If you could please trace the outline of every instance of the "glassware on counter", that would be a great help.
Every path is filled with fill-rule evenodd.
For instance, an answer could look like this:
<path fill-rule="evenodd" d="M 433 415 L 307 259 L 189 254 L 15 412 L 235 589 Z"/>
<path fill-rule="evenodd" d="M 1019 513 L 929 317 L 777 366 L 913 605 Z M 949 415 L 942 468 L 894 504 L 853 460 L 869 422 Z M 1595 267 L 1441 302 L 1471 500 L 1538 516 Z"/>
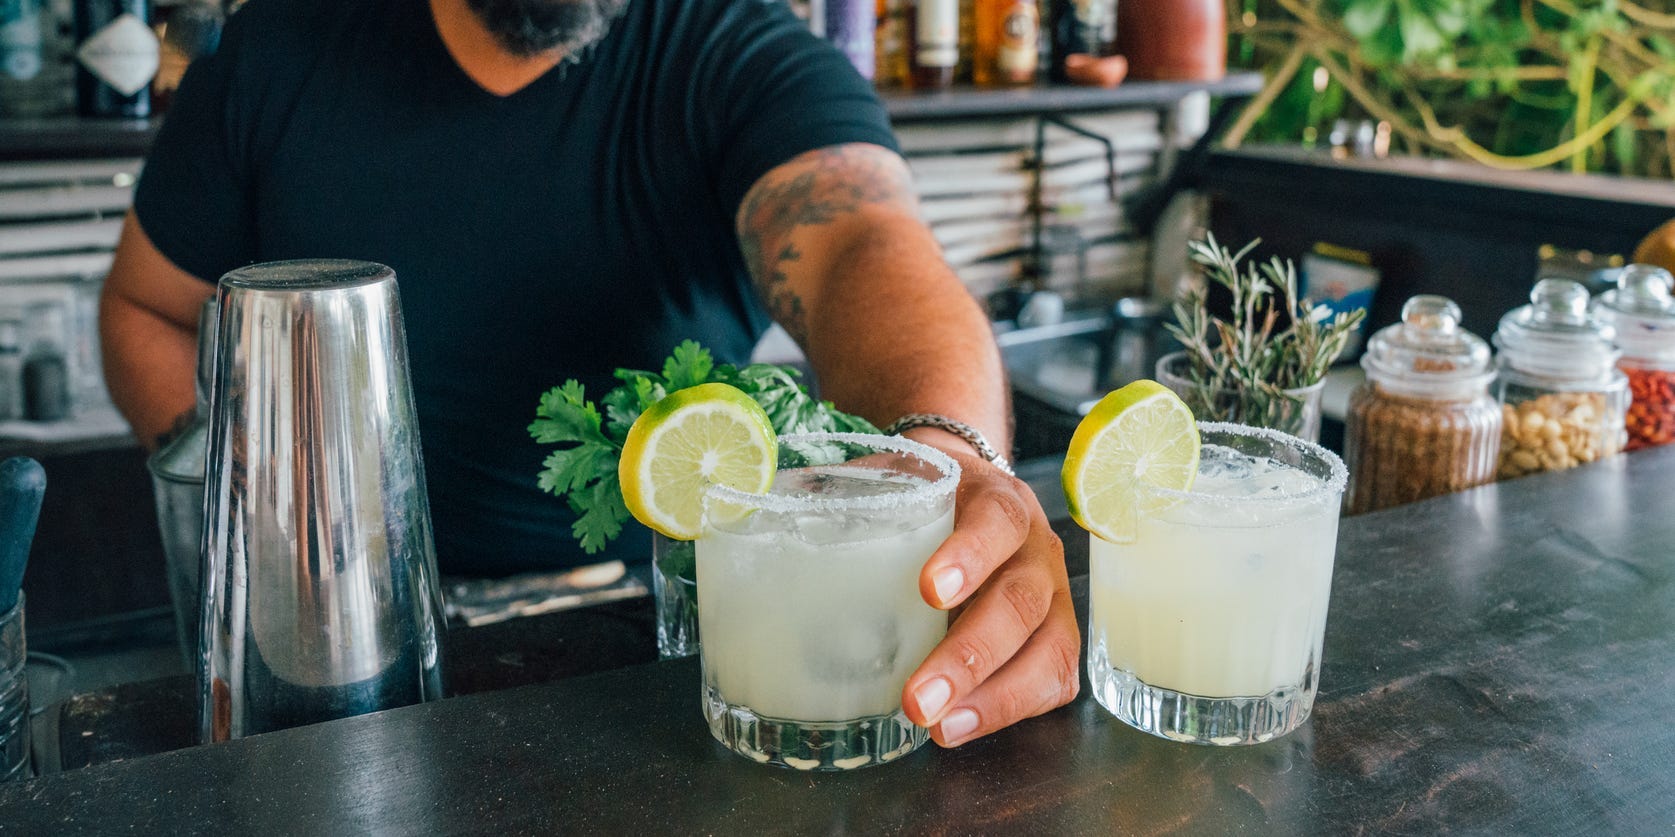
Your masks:
<path fill-rule="evenodd" d="M 656 618 L 656 637 L 660 659 L 682 658 L 698 653 L 700 642 L 696 577 L 696 562 L 693 542 L 676 540 L 653 531 L 653 590 Z"/>
<path fill-rule="evenodd" d="M 188 666 L 195 667 L 198 660 L 202 593 L 200 585 L 205 492 L 205 469 L 209 430 L 208 396 L 213 366 L 217 298 L 213 295 L 200 306 L 197 340 L 194 414 L 186 428 L 148 457 L 146 464 L 151 476 L 170 596 L 175 615 L 179 648 Z"/>
<path fill-rule="evenodd" d="M 1268 428 L 1299 437 L 1308 442 L 1318 442 L 1321 425 L 1321 408 L 1325 379 L 1307 387 L 1283 390 L 1282 398 L 1256 398 L 1233 388 L 1213 389 L 1193 381 L 1189 370 L 1190 358 L 1184 350 L 1163 356 L 1156 364 L 1156 379 L 1177 394 L 1201 421 L 1218 421 Z"/>
<path fill-rule="evenodd" d="M 356 261 L 304 260 L 250 265 L 220 279 L 209 388 L 209 432 L 206 462 L 199 669 L 199 737 L 206 743 L 440 699 L 443 685 L 442 605 L 419 433 L 396 275 L 388 266 Z"/>
<path fill-rule="evenodd" d="M 0 614 L 0 782 L 31 778 L 30 718 L 28 679 L 26 673 L 27 652 L 25 634 L 25 596 L 20 592 L 16 603 L 8 610 Z"/>
<path fill-rule="evenodd" d="M 1401 321 L 1374 334 L 1361 361 L 1368 378 L 1352 395 L 1346 422 L 1345 458 L 1350 472 L 1345 512 L 1354 515 L 1487 484 L 1495 479 L 1503 425 L 1501 406 L 1488 390 L 1496 375 L 1487 342 L 1460 328 L 1461 311 L 1454 302 L 1442 296 L 1420 295 L 1405 302 Z"/>
<path fill-rule="evenodd" d="M 806 770 L 844 770 L 888 762 L 912 752 L 927 740 L 927 731 L 908 721 L 899 704 L 906 680 L 947 632 L 947 615 L 924 602 L 917 583 L 925 561 L 952 531 L 954 494 L 960 470 L 952 459 L 930 447 L 897 437 L 807 433 L 779 438 L 779 470 L 769 494 L 750 494 L 714 484 L 705 492 L 705 528 L 696 545 L 704 711 L 713 736 L 725 746 L 755 761 Z"/>
<path fill-rule="evenodd" d="M 1589 314 L 1589 295 L 1583 285 L 1570 280 L 1544 279 L 1532 290 L 1530 303 L 1504 315 L 1492 340 L 1499 351 L 1496 394 L 1503 407 L 1503 428 L 1498 477 L 1504 479 L 1567 468 L 1604 458 L 1623 450 L 1628 379 L 1616 366 L 1621 353 L 1612 342 L 1612 329 Z"/>
<path fill-rule="evenodd" d="M 1189 492 L 1138 484 L 1139 517 L 1134 541 L 1122 545 L 1091 537 L 1088 668 L 1095 699 L 1120 720 L 1153 735 L 1190 743 L 1225 745 L 1260 743 L 1288 733 L 1308 718 L 1317 690 L 1345 471 L 1340 458 L 1317 445 L 1271 430 L 1219 423 L 1199 423 L 1202 446 L 1197 477 Z"/>
<path fill-rule="evenodd" d="M 1613 328 L 1617 344 L 1623 352 L 1618 366 L 1627 376 L 1631 399 L 1626 415 L 1627 451 L 1675 442 L 1675 295 L 1675 278 L 1666 270 L 1651 265 L 1635 264 L 1627 267 L 1619 275 L 1617 288 L 1604 293 L 1595 300 L 1595 316 Z"/>

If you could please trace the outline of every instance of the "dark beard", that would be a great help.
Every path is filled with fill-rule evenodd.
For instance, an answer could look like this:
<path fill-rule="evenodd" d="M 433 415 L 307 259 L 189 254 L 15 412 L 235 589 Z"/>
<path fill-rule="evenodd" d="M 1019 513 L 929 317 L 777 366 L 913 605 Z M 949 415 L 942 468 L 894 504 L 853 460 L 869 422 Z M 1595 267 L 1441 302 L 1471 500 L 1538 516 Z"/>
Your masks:
<path fill-rule="evenodd" d="M 467 0 L 469 6 L 499 44 L 514 55 L 526 58 L 558 49 L 570 57 L 601 39 L 629 0 Z"/>

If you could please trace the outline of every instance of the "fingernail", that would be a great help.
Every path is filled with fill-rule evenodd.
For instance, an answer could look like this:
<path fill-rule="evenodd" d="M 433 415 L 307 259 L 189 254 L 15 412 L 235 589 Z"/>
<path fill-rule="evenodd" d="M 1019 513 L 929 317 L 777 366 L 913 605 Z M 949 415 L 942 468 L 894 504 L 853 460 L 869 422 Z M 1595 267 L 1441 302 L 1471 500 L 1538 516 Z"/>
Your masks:
<path fill-rule="evenodd" d="M 914 692 L 914 696 L 920 711 L 927 720 L 934 720 L 945 706 L 951 697 L 951 685 L 946 677 L 935 677 L 917 687 Z"/>
<path fill-rule="evenodd" d="M 960 743 L 976 729 L 979 721 L 977 714 L 973 710 L 961 708 L 952 712 L 940 723 L 939 727 L 943 740 L 951 745 Z"/>
<path fill-rule="evenodd" d="M 964 584 L 964 573 L 957 567 L 946 567 L 936 572 L 933 578 L 934 587 L 940 602 L 947 605 L 960 591 Z"/>

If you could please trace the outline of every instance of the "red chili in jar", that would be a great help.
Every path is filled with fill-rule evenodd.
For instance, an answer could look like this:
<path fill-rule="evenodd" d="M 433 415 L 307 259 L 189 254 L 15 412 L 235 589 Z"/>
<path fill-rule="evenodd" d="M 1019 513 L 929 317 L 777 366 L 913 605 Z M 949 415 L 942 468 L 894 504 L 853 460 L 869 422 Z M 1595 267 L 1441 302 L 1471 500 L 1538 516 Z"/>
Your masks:
<path fill-rule="evenodd" d="M 1625 450 L 1633 450 L 1675 442 L 1675 371 L 1640 367 L 1627 362 L 1620 364 L 1628 379 L 1632 400 L 1626 415 L 1627 442 Z"/>

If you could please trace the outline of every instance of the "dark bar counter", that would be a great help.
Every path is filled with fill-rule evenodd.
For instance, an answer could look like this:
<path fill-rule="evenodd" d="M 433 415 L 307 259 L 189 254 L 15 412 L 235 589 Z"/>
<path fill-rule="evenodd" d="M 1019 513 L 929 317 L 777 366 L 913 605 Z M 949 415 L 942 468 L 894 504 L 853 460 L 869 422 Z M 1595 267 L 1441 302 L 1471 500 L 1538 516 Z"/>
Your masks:
<path fill-rule="evenodd" d="M 488 692 L 209 746 L 139 757 L 0 787 L 0 830 L 19 833 L 302 834 L 908 832 L 952 833 L 1277 832 L 1669 833 L 1675 822 L 1675 449 L 1633 454 L 1570 472 L 1535 476 L 1342 522 L 1320 695 L 1312 720 L 1292 735 L 1260 746 L 1222 749 L 1176 744 L 1133 731 L 1104 712 L 1086 691 L 1072 705 L 953 751 L 927 748 L 894 764 L 843 774 L 808 774 L 760 766 L 724 750 L 711 739 L 699 713 L 697 661 L 646 664 L 548 683 Z"/>

